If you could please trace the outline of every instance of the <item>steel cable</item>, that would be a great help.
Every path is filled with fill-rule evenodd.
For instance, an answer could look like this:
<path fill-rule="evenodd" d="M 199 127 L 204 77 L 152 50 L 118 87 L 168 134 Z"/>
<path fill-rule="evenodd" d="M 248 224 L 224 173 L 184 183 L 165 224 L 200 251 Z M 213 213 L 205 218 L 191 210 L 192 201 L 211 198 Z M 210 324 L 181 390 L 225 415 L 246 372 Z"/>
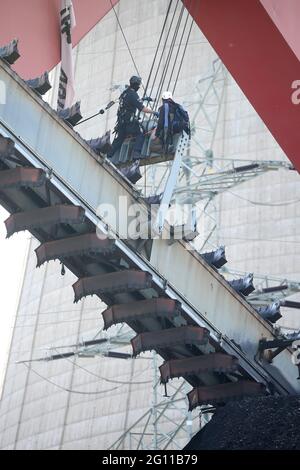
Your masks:
<path fill-rule="evenodd" d="M 189 15 L 188 11 L 187 14 L 185 22 L 181 36 L 177 50 L 177 52 L 174 61 L 172 71 L 171 71 L 168 84 L 166 88 L 169 90 L 169 89 L 174 71 L 176 66 L 177 61 L 182 44 L 183 38 L 185 33 Z"/>
<path fill-rule="evenodd" d="M 194 22 L 193 18 L 191 24 L 189 31 L 186 41 L 185 47 L 183 53 L 180 64 L 178 70 L 174 85 L 172 92 L 174 95 L 178 80 L 181 70 L 183 62 L 186 52 L 187 47 L 191 33 Z"/>
<path fill-rule="evenodd" d="M 182 19 L 183 13 L 185 8 L 186 7 L 182 6 L 176 26 L 172 41 L 170 47 L 166 60 L 163 70 L 162 74 L 157 91 L 154 102 L 154 109 L 157 109 L 158 104 L 160 95 L 161 95 L 164 84 L 166 79 L 174 49 L 175 44 L 178 34 Z"/>
<path fill-rule="evenodd" d="M 159 49 L 162 39 L 163 35 L 166 25 L 169 15 L 171 7 L 173 0 L 170 0 L 169 3 L 165 18 L 160 35 L 158 43 L 156 49 L 154 57 L 152 64 L 145 87 L 144 92 L 143 98 L 147 96 L 146 94 L 150 81 L 154 67 L 158 53 Z"/>

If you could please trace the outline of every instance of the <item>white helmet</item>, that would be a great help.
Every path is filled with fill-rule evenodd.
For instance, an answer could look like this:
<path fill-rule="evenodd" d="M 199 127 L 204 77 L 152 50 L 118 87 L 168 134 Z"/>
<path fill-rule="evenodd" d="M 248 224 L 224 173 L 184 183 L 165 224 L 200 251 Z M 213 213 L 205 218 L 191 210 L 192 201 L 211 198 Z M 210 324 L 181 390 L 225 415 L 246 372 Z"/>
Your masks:
<path fill-rule="evenodd" d="M 162 99 L 164 100 L 173 99 L 173 96 L 171 91 L 164 91 L 162 95 Z"/>

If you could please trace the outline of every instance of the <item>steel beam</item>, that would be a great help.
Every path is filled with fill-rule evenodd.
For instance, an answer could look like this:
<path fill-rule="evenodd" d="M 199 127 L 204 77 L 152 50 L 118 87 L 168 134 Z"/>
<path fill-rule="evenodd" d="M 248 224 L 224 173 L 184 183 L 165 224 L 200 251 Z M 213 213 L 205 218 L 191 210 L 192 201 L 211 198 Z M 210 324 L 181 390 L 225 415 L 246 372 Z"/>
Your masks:
<path fill-rule="evenodd" d="M 285 153 L 299 171 L 300 167 L 300 159 L 299 106 L 292 101 L 293 83 L 300 77 L 300 64 L 299 60 L 286 40 L 271 18 L 260 0 L 182 0 L 186 7 L 203 33 L 258 113 Z M 289 7 L 288 14 L 293 18 L 294 13 L 293 8 Z M 298 30 L 294 30 L 294 40 L 300 42 L 297 38 Z"/>
<path fill-rule="evenodd" d="M 184 130 L 179 139 L 176 149 L 175 157 L 174 158 L 165 188 L 160 205 L 157 213 L 156 220 L 154 228 L 160 233 L 162 232 L 164 225 L 165 220 L 169 206 L 173 193 L 179 173 L 181 166 L 182 160 L 186 152 L 187 146 L 189 139 L 189 137 Z"/>
<path fill-rule="evenodd" d="M 238 359 L 235 357 L 230 355 L 219 353 L 212 353 L 210 354 L 206 354 L 202 356 L 191 357 L 186 359 L 179 359 L 166 361 L 165 363 L 160 366 L 161 383 L 167 383 L 171 378 L 186 377 L 203 372 L 212 371 L 221 373 L 232 372 L 236 371 L 238 368 Z"/>
<path fill-rule="evenodd" d="M 5 222 L 7 233 L 7 238 L 14 234 L 14 233 L 35 228 L 49 227 L 63 223 L 68 224 L 78 224 L 83 223 L 85 215 L 84 209 L 80 206 L 66 205 L 57 205 L 33 210 L 31 211 L 16 213 L 11 215 Z"/>
<path fill-rule="evenodd" d="M 190 392 L 188 393 L 189 407 L 190 411 L 201 405 L 208 404 L 217 404 L 238 399 L 245 397 L 263 394 L 265 389 L 262 384 L 250 381 L 237 381 L 239 382 L 221 384 L 210 386 L 202 386 L 195 388 Z"/>
<path fill-rule="evenodd" d="M 107 238 L 103 239 L 99 238 L 96 233 L 90 233 L 78 236 L 42 243 L 35 251 L 37 258 L 37 267 L 41 266 L 44 262 L 61 258 L 66 258 L 71 256 L 84 255 L 99 255 L 97 254 L 105 255 L 113 253 L 116 249 L 113 241 Z"/>
<path fill-rule="evenodd" d="M 124 322 L 128 322 L 145 318 L 153 317 L 160 318 L 167 318 L 172 319 L 180 314 L 180 303 L 175 300 L 164 298 L 153 298 L 144 300 L 117 305 L 114 305 L 102 312 L 104 323 L 104 329 L 107 329 L 111 326 Z"/>
<path fill-rule="evenodd" d="M 113 294 L 125 292 L 130 292 L 143 289 L 151 288 L 152 278 L 150 274 L 146 272 L 135 270 L 125 270 L 123 271 L 104 274 L 78 279 L 79 280 L 72 285 L 75 296 L 75 302 L 77 302 L 84 297 L 90 295 Z"/>
<path fill-rule="evenodd" d="M 45 183 L 46 179 L 46 174 L 41 169 L 29 168 L 17 167 L 17 168 L 6 170 L 0 171 L 0 190 L 15 188 L 26 187 L 37 187 L 41 186 Z"/>
<path fill-rule="evenodd" d="M 297 369 L 292 362 L 292 351 L 286 350 L 276 357 L 271 367 L 255 360 L 259 339 L 263 337 L 275 338 L 275 331 L 250 305 L 229 286 L 222 276 L 204 262 L 200 255 L 191 251 L 191 246 L 183 241 L 168 245 L 168 240 L 159 239 L 153 240 L 150 262 L 123 240 L 127 238 L 127 225 L 123 223 L 127 211 L 118 211 L 121 197 L 126 199 L 128 206 L 138 201 L 146 212 L 148 208 L 136 191 L 110 162 L 94 154 L 83 139 L 62 121 L 57 115 L 37 94 L 30 90 L 18 76 L 6 64 L 0 63 L 0 79 L 5 83 L 8 99 L 7 105 L 0 107 L 0 134 L 14 140 L 16 149 L 25 161 L 37 168 L 42 168 L 51 174 L 51 185 L 71 203 L 84 207 L 87 219 L 105 233 L 114 234 L 117 249 L 138 269 L 146 271 L 151 275 L 155 289 L 164 290 L 165 295 L 180 302 L 184 313 L 192 323 L 209 329 L 212 339 L 222 350 L 239 358 L 241 368 L 255 380 L 265 383 L 272 383 L 281 394 L 300 392 Z M 117 209 L 119 221 L 96 210 L 102 204 L 109 204 Z M 43 112 L 43 120 L 39 119 Z"/>
<path fill-rule="evenodd" d="M 152 332 L 141 333 L 131 339 L 131 343 L 133 350 L 133 355 L 136 356 L 142 352 L 164 348 L 169 348 L 173 346 L 177 346 L 181 344 L 186 345 L 202 345 L 207 344 L 209 337 L 209 331 L 204 328 L 192 326 L 185 326 L 183 327 L 173 328 Z"/>

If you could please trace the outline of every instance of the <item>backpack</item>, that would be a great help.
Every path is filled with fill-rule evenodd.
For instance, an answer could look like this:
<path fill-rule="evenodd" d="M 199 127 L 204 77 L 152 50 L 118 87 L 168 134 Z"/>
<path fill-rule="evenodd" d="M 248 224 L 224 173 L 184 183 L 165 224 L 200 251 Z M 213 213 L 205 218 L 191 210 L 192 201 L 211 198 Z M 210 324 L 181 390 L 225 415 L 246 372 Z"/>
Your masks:
<path fill-rule="evenodd" d="M 162 117 L 161 128 L 159 129 L 157 134 L 162 142 L 165 152 L 169 151 L 168 150 L 169 146 L 173 144 L 173 135 L 180 133 L 184 130 L 190 137 L 190 125 L 189 116 L 187 112 L 182 106 L 177 103 L 173 102 L 171 103 L 165 102 L 161 109 Z M 172 109 L 170 111 L 170 105 Z"/>
<path fill-rule="evenodd" d="M 184 109 L 182 105 L 176 103 L 176 107 L 172 123 L 173 133 L 178 133 L 183 131 L 184 130 L 190 137 L 190 123 L 189 116 L 188 112 Z"/>

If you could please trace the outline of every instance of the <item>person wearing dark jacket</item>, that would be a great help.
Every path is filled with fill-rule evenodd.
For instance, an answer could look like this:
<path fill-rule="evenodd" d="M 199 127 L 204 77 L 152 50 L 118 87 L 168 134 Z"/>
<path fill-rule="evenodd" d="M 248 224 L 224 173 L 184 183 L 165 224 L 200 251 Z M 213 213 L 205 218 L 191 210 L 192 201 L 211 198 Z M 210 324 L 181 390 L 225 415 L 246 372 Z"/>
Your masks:
<path fill-rule="evenodd" d="M 174 101 L 172 94 L 169 90 L 162 93 L 162 105 L 159 109 L 159 114 L 157 127 L 155 132 L 155 136 L 160 140 L 163 147 L 167 152 L 170 144 L 172 144 L 172 138 L 174 134 L 180 134 L 183 130 L 190 135 L 189 123 L 189 119 L 188 114 L 183 107 Z"/>
<path fill-rule="evenodd" d="M 137 76 L 132 76 L 130 79 L 129 85 L 119 98 L 119 106 L 117 116 L 117 121 L 115 129 L 116 136 L 112 144 L 112 148 L 108 156 L 110 159 L 120 149 L 126 137 L 131 136 L 136 138 L 133 150 L 132 158 L 136 159 L 140 158 L 140 156 L 142 149 L 144 138 L 138 119 L 136 116 L 136 111 L 147 113 L 154 113 L 154 111 L 144 105 L 137 92 L 141 85 L 142 79 Z"/>

